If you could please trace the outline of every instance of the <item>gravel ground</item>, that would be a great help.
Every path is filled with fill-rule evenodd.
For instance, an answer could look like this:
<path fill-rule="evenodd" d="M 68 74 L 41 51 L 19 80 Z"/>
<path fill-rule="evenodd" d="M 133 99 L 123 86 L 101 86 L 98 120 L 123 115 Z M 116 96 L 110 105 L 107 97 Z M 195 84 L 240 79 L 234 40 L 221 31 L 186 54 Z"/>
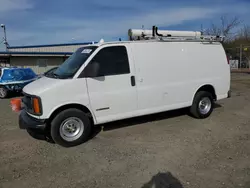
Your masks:
<path fill-rule="evenodd" d="M 55 144 L 32 138 L 26 131 L 18 129 L 17 114 L 12 113 L 9 105 L 9 100 L 0 100 L 0 188 L 52 188 L 56 187 L 65 188 L 75 187 L 86 188 L 102 187 L 129 188 L 151 187 L 155 183 L 155 188 L 165 187 L 178 188 L 224 188 L 250 187 L 250 78 L 249 74 L 232 74 L 232 98 L 221 101 L 211 116 L 204 120 L 197 120 L 186 115 L 184 110 L 162 113 L 104 125 L 103 130 L 97 130 L 95 137 L 86 143 L 72 148 L 63 148 Z M 167 186 L 159 186 L 163 184 Z"/>

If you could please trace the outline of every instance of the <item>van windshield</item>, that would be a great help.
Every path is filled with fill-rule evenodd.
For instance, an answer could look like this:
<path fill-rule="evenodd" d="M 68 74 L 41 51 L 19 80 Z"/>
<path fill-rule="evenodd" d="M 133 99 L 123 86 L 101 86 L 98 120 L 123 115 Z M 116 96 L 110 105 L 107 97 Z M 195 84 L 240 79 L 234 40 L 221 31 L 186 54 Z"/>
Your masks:
<path fill-rule="evenodd" d="M 61 79 L 63 79 L 72 78 L 78 70 L 84 63 L 91 54 L 95 51 L 98 46 L 90 46 L 86 47 L 82 47 L 76 50 L 68 59 L 53 72 L 53 74 L 49 74 L 45 76 L 50 77 Z"/>

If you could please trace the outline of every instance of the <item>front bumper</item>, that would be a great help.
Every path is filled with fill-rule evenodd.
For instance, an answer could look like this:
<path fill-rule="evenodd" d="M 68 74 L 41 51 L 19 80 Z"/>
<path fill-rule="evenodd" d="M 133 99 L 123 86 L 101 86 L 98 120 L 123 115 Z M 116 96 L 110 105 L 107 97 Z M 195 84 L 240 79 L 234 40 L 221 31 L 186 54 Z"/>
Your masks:
<path fill-rule="evenodd" d="M 46 120 L 44 120 L 36 119 L 27 114 L 25 110 L 22 110 L 19 116 L 19 128 L 22 129 L 29 129 L 27 128 L 33 129 L 37 129 L 44 130 L 46 127 Z"/>

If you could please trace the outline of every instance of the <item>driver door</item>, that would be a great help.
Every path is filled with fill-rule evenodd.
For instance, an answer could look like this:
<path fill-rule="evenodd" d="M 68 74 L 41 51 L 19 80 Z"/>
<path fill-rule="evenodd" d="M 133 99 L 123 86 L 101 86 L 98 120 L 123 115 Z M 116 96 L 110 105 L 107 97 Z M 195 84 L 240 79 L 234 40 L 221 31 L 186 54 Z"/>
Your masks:
<path fill-rule="evenodd" d="M 91 78 L 86 78 L 87 82 L 88 92 L 90 104 L 95 115 L 98 123 L 103 123 L 129 117 L 137 110 L 137 93 L 134 74 L 134 67 L 133 62 L 129 55 L 130 50 L 124 45 L 117 45 L 113 46 L 104 47 L 97 52 L 97 53 L 87 66 L 86 69 L 92 62 L 98 63 L 99 70 L 98 71 L 98 76 Z"/>

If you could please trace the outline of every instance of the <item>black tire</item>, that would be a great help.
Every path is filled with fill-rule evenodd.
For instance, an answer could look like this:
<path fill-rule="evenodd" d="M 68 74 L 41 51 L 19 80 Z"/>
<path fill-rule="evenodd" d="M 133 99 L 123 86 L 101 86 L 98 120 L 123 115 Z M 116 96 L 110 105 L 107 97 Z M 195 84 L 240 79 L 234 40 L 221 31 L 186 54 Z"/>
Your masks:
<path fill-rule="evenodd" d="M 4 86 L 0 86 L 0 98 L 3 99 L 7 97 L 8 95 L 8 89 L 5 87 Z"/>
<path fill-rule="evenodd" d="M 194 98 L 193 103 L 190 109 L 190 112 L 192 116 L 198 119 L 204 119 L 210 116 L 214 108 L 214 102 L 212 94 L 208 92 L 204 91 L 200 91 L 198 92 L 197 92 Z M 204 100 L 204 98 L 209 99 L 210 103 L 211 103 L 211 107 L 206 110 L 205 109 L 202 113 L 202 111 L 199 107 L 200 102 L 201 102 L 203 98 Z"/>
<path fill-rule="evenodd" d="M 71 147 L 79 145 L 83 143 L 89 139 L 91 132 L 91 128 L 92 126 L 89 117 L 82 111 L 81 110 L 72 108 L 73 109 L 69 109 L 62 111 L 55 116 L 51 122 L 51 136 L 55 143 L 60 145 L 64 147 Z M 65 135 L 60 130 L 63 122 L 69 118 L 76 118 L 83 123 L 83 128 L 84 126 L 83 132 L 78 134 L 77 135 L 78 138 L 74 140 L 67 140 L 67 137 L 66 139 L 61 135 Z"/>

